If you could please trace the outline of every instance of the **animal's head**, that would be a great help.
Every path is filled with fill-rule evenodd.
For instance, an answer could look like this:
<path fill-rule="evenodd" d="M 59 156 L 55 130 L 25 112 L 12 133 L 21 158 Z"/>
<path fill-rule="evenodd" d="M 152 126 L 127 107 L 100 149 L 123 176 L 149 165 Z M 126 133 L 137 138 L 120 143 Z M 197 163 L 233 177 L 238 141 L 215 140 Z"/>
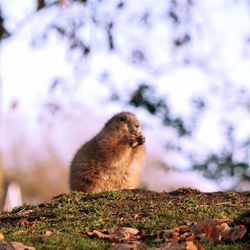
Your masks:
<path fill-rule="evenodd" d="M 137 118 L 133 113 L 127 112 L 122 112 L 113 116 L 105 125 L 105 127 L 108 127 L 114 130 L 114 131 L 117 130 L 121 131 L 126 134 L 137 134 L 137 135 L 141 134 L 141 126 Z"/>

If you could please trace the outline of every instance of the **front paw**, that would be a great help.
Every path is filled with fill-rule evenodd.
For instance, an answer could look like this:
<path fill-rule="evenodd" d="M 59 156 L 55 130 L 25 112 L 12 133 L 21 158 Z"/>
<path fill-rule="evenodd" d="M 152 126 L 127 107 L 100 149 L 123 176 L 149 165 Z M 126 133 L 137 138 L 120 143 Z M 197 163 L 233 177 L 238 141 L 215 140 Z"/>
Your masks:
<path fill-rule="evenodd" d="M 135 134 L 133 134 L 132 136 L 131 134 L 130 141 L 130 146 L 134 148 L 135 147 L 139 145 L 141 145 L 145 143 L 145 137 L 143 135 L 139 135 L 139 136 Z"/>
<path fill-rule="evenodd" d="M 145 143 L 145 137 L 142 135 L 140 135 L 137 139 L 138 145 L 141 145 Z"/>

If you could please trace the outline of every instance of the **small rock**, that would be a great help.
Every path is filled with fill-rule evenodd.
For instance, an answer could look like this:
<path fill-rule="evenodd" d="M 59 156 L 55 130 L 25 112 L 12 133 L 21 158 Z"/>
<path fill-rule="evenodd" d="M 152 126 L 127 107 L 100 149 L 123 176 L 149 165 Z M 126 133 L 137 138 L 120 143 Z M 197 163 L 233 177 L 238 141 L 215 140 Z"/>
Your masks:
<path fill-rule="evenodd" d="M 3 241 L 4 240 L 4 236 L 1 232 L 0 234 L 0 241 Z"/>
<path fill-rule="evenodd" d="M 53 233 L 50 231 L 46 231 L 45 234 L 45 236 L 49 236 Z"/>

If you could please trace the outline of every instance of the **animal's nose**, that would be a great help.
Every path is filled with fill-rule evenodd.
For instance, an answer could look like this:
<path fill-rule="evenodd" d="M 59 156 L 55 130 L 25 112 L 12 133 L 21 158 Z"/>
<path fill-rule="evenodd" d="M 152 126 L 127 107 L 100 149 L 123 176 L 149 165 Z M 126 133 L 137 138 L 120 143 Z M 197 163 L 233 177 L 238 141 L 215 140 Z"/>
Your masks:
<path fill-rule="evenodd" d="M 134 126 L 136 127 L 136 131 L 139 133 L 141 133 L 141 126 L 139 125 Z"/>
<path fill-rule="evenodd" d="M 141 133 L 141 126 L 138 124 L 130 124 L 130 128 L 132 132 Z"/>

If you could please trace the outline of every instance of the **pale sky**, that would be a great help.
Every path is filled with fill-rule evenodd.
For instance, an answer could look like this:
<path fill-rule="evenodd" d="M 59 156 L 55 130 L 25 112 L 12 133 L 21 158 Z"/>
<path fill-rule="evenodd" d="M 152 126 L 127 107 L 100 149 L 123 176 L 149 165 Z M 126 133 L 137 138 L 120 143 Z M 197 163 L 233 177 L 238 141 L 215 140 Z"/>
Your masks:
<path fill-rule="evenodd" d="M 127 93 L 134 89 L 134 82 L 143 79 L 154 80 L 156 91 L 160 96 L 167 97 L 171 106 L 171 111 L 176 115 L 188 116 L 193 112 L 189 105 L 192 97 L 201 95 L 205 96 L 209 109 L 204 112 L 199 128 L 194 136 L 194 141 L 190 142 L 184 139 L 180 142 L 188 148 L 196 151 L 201 157 L 206 153 L 220 148 L 223 143 L 223 139 L 219 124 L 222 119 L 228 120 L 237 118 L 238 126 L 237 134 L 239 138 L 250 135 L 249 126 L 249 112 L 230 107 L 235 102 L 232 95 L 224 104 L 225 96 L 207 96 L 208 90 L 211 86 L 211 80 L 221 94 L 226 87 L 219 81 L 225 77 L 237 83 L 237 89 L 243 86 L 250 89 L 250 49 L 242 46 L 242 40 L 250 31 L 250 17 L 249 10 L 241 0 L 236 4 L 228 0 L 206 1 L 197 4 L 200 11 L 195 13 L 194 19 L 196 23 L 207 27 L 200 39 L 200 45 L 194 42 L 192 50 L 198 55 L 202 54 L 213 55 L 209 65 L 216 71 L 224 73 L 215 81 L 216 75 L 204 73 L 194 66 L 188 67 L 175 67 L 162 71 L 174 57 L 178 61 L 179 52 L 174 51 L 166 56 L 162 56 L 162 51 L 168 49 L 169 44 L 162 43 L 151 51 L 152 61 L 152 68 L 147 72 L 141 68 L 128 65 L 121 57 L 114 54 L 109 54 L 103 49 L 101 33 L 92 34 L 91 27 L 86 30 L 90 38 L 94 36 L 96 41 L 96 52 L 86 61 L 80 72 L 84 79 L 78 79 L 71 62 L 78 59 L 77 55 L 70 60 L 66 55 L 67 43 L 57 35 L 51 32 L 46 41 L 38 43 L 36 47 L 31 47 L 33 34 L 40 34 L 51 20 L 59 18 L 62 12 L 67 17 L 67 10 L 58 10 L 53 8 L 47 13 L 39 13 L 40 17 L 32 16 L 35 1 L 29 0 L 16 1 L 12 0 L 3 0 L 2 5 L 3 11 L 10 17 L 7 21 L 7 27 L 11 32 L 27 15 L 31 17 L 22 23 L 22 28 L 15 33 L 12 37 L 3 41 L 1 48 L 1 75 L 3 86 L 3 111 L 7 111 L 11 101 L 16 98 L 21 102 L 22 114 L 24 118 L 19 119 L 28 121 L 35 127 L 36 111 L 47 97 L 48 88 L 54 76 L 63 76 L 72 84 L 79 81 L 81 84 L 78 90 L 74 95 L 76 99 L 80 101 L 84 100 L 87 109 L 91 108 L 91 114 L 94 121 L 104 120 L 112 114 L 126 107 L 111 103 L 104 103 L 98 100 L 109 95 L 109 89 L 98 81 L 98 74 L 107 67 L 112 73 L 112 81 L 116 89 L 120 91 L 123 99 L 127 99 Z M 143 111 L 136 110 L 145 125 L 146 132 L 149 136 L 149 148 L 152 155 L 160 151 L 162 156 L 170 165 L 187 166 L 187 161 L 172 153 L 165 155 L 162 151 L 166 140 L 176 141 L 176 136 L 161 126 Z M 145 39 L 146 34 L 140 33 L 132 27 L 123 38 L 125 20 L 120 16 L 118 24 L 120 28 L 120 38 L 117 42 L 125 50 L 120 53 L 126 58 L 126 46 L 133 46 L 128 42 L 133 38 L 138 38 L 139 43 L 144 39 L 147 46 L 155 43 L 155 37 L 159 38 L 162 34 L 166 34 L 168 27 L 161 24 Z M 133 11 L 142 6 L 137 6 L 136 1 L 128 1 L 130 7 L 128 11 Z M 144 7 L 150 9 L 156 2 L 147 0 Z M 81 14 L 81 10 L 76 4 L 73 11 L 75 15 Z M 103 15 L 108 15 L 110 7 L 107 3 L 107 11 Z M 157 16 L 157 8 L 152 8 L 153 13 Z M 55 143 L 61 145 L 60 137 Z M 63 127 L 59 127 L 59 131 L 63 133 Z M 43 23 L 38 19 L 43 17 Z M 38 128 L 33 128 L 35 134 Z M 162 37 L 167 40 L 167 35 Z M 60 93 L 57 94 L 60 100 Z"/>

